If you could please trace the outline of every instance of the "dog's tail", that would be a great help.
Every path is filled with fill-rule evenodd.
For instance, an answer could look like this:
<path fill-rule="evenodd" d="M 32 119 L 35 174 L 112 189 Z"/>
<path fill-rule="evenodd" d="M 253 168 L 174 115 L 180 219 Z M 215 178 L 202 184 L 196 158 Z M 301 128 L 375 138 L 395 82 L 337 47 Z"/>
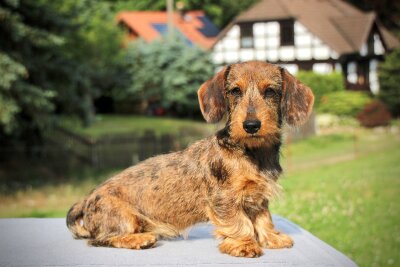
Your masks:
<path fill-rule="evenodd" d="M 67 214 L 66 221 L 67 226 L 72 233 L 75 239 L 76 238 L 89 238 L 90 236 L 90 232 L 86 229 L 85 228 L 83 224 L 83 207 L 86 201 L 82 201 L 82 202 L 75 203 L 70 209 Z"/>

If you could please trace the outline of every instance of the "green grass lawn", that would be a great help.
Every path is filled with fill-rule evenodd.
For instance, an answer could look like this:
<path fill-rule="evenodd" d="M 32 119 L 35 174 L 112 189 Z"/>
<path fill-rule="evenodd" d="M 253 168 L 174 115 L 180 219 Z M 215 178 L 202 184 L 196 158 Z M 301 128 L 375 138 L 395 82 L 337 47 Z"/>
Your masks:
<path fill-rule="evenodd" d="M 212 133 L 219 126 L 208 124 L 204 121 L 198 121 L 161 117 L 135 116 L 130 115 L 125 116 L 121 115 L 98 115 L 92 126 L 87 128 L 83 127 L 80 121 L 76 119 L 66 117 L 60 119 L 60 125 L 70 130 L 88 137 L 96 138 L 107 135 L 123 134 L 138 133 L 142 133 L 147 130 L 153 130 L 157 135 L 164 134 L 175 134 L 183 128 L 189 130 Z"/>
<path fill-rule="evenodd" d="M 281 181 L 284 191 L 281 197 L 272 203 L 272 212 L 283 216 L 293 221 L 350 257 L 361 266 L 400 266 L 400 139 L 399 132 L 390 133 L 387 129 L 381 131 L 360 129 L 355 132 L 339 133 L 315 137 L 285 146 L 283 150 L 283 164 L 286 172 Z M 112 174 L 117 170 L 99 173 L 88 172 L 78 179 L 54 185 L 49 185 L 0 196 L 0 217 L 63 217 L 71 204 L 81 198 L 97 184 Z"/>
<path fill-rule="evenodd" d="M 306 169 L 290 172 L 281 181 L 284 191 L 283 196 L 273 204 L 272 211 L 295 222 L 355 260 L 361 266 L 400 266 L 400 260 L 400 141 L 399 137 L 389 134 L 382 134 L 378 139 L 377 136 L 365 135 L 359 142 L 359 154 L 353 159 L 349 160 L 338 156 L 338 162 L 331 164 L 318 164 L 324 160 L 319 157 L 314 159 L 315 164 Z M 333 137 L 321 137 L 317 139 L 295 144 L 293 149 L 296 156 L 300 156 L 299 152 L 311 149 L 316 149 L 313 143 L 324 143 L 324 139 Z M 347 149 L 353 146 L 350 142 L 346 142 L 347 138 L 339 138 L 336 143 L 327 144 L 320 146 L 319 150 L 336 151 L 340 148 Z M 318 151 L 315 156 L 329 152 Z"/>

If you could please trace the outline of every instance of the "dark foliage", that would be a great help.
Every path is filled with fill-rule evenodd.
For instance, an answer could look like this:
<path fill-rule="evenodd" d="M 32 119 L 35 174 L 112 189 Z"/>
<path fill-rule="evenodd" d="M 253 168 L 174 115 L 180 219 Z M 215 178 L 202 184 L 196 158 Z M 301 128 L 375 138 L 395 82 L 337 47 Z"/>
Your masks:
<path fill-rule="evenodd" d="M 49 6 L 45 5 L 40 1 L 15 1 L 9 0 L 0 2 L 0 50 L 0 135 L 11 134 L 31 139 L 38 135 L 46 123 L 50 113 L 55 107 L 54 102 L 60 89 L 60 81 L 68 80 L 69 76 L 65 72 L 65 67 L 71 60 L 65 57 L 61 50 L 65 42 L 63 33 L 73 30 L 66 17 L 56 12 Z"/>
<path fill-rule="evenodd" d="M 389 108 L 393 116 L 400 116 L 400 58 L 400 48 L 398 48 L 387 56 L 385 60 L 380 66 L 379 73 L 380 91 L 378 96 Z"/>
<path fill-rule="evenodd" d="M 346 0 L 346 1 L 364 11 L 375 11 L 378 17 L 379 21 L 381 21 L 389 30 L 398 31 L 400 30 L 400 1 L 392 0 Z"/>
<path fill-rule="evenodd" d="M 391 115 L 386 105 L 382 102 L 378 100 L 373 100 L 365 106 L 363 110 L 357 115 L 357 118 L 363 127 L 370 127 L 385 126 L 389 124 L 391 119 Z"/>
<path fill-rule="evenodd" d="M 85 125 L 90 125 L 95 113 L 94 99 L 99 96 L 111 96 L 111 91 L 116 87 L 125 86 L 129 81 L 121 64 L 123 58 L 120 42 L 122 34 L 115 25 L 113 7 L 106 2 L 100 2 L 71 0 L 66 2 L 42 0 L 38 1 L 33 0 L 19 1 L 7 0 L 0 2 L 0 78 L 0 136 L 11 138 L 16 138 L 40 140 L 43 129 L 51 123 L 52 114 L 76 114 L 81 118 Z"/>

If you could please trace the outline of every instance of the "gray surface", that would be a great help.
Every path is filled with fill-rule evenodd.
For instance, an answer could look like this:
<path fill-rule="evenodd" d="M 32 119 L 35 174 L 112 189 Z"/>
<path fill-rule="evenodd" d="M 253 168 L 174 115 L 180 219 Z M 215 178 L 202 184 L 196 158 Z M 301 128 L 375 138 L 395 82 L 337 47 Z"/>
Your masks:
<path fill-rule="evenodd" d="M 180 239 L 169 241 L 159 241 L 156 248 L 145 250 L 135 250 L 95 247 L 89 247 L 84 240 L 74 240 L 65 225 L 65 219 L 0 219 L 0 266 L 145 266 L 191 266 L 195 265 L 206 266 L 319 266 L 356 266 L 350 259 L 298 226 L 283 218 L 274 215 L 274 221 L 278 229 L 288 234 L 294 239 L 295 245 L 292 249 L 264 250 L 264 255 L 256 259 L 236 258 L 220 253 L 217 248 L 218 241 L 211 236 L 212 225 L 198 225 L 190 231 L 188 240 Z"/>

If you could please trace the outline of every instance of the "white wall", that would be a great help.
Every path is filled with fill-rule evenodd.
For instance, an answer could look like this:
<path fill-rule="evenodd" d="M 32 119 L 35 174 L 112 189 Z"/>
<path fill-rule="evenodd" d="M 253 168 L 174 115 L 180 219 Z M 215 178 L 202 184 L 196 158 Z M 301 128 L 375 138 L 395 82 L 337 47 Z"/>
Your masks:
<path fill-rule="evenodd" d="M 238 25 L 234 25 L 220 41 L 214 46 L 213 53 L 213 59 L 216 64 L 220 64 L 231 63 L 255 59 L 260 60 L 267 60 L 271 62 L 283 61 L 306 60 L 310 60 L 314 59 L 318 60 L 335 59 L 338 57 L 336 52 L 334 51 L 309 31 L 300 23 L 296 21 L 294 25 L 294 46 L 280 46 L 280 27 L 278 22 L 259 22 L 253 24 L 254 48 L 248 49 L 240 48 L 240 29 Z"/>
<path fill-rule="evenodd" d="M 296 75 L 299 70 L 298 65 L 294 64 L 280 64 L 280 66 L 284 68 L 290 73 L 293 75 Z"/>
<path fill-rule="evenodd" d="M 378 61 L 376 60 L 371 60 L 369 64 L 369 80 L 371 92 L 376 95 L 379 91 L 379 83 L 377 71 L 378 67 Z"/>
<path fill-rule="evenodd" d="M 333 68 L 331 64 L 325 63 L 316 63 L 314 64 L 313 65 L 313 71 L 317 73 L 323 74 L 327 74 L 332 72 L 333 70 Z"/>
<path fill-rule="evenodd" d="M 374 34 L 373 32 L 373 53 L 376 55 L 382 55 L 385 53 L 385 49 L 383 45 L 382 41 L 379 34 L 375 32 Z M 361 56 L 366 56 L 368 53 L 368 46 L 367 42 L 363 44 L 359 52 Z"/>
<path fill-rule="evenodd" d="M 380 38 L 379 34 L 375 33 L 373 36 L 374 40 L 374 53 L 377 55 L 383 55 L 385 51 L 384 47 Z"/>

